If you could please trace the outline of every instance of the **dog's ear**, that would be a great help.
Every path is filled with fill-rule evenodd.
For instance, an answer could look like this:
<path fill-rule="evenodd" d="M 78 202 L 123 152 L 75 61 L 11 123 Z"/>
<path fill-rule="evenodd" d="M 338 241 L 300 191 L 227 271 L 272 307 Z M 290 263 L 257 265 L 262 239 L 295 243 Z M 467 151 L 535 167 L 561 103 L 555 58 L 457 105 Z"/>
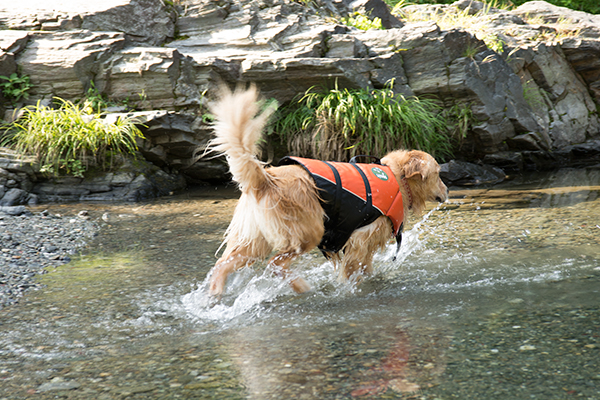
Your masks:
<path fill-rule="evenodd" d="M 421 154 L 417 153 L 413 153 L 410 158 L 408 162 L 404 165 L 404 174 L 406 178 L 411 178 L 416 176 L 420 176 L 422 180 L 427 179 L 431 174 L 435 172 L 431 165 L 432 163 L 425 159 Z"/>

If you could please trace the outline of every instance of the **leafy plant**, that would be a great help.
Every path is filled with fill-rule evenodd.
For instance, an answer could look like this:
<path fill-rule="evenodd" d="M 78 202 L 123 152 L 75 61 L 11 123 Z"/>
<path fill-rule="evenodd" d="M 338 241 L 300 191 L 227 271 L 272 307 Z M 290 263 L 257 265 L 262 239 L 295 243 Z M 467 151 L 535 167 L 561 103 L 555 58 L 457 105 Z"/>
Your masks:
<path fill-rule="evenodd" d="M 107 99 L 95 86 L 94 82 L 90 81 L 90 86 L 86 92 L 85 98 L 80 103 L 84 108 L 91 107 L 91 112 L 101 113 L 105 108 L 116 105 Z"/>
<path fill-rule="evenodd" d="M 359 13 L 355 13 L 354 16 L 347 17 L 341 19 L 344 24 L 350 26 L 363 30 L 378 29 L 383 29 L 382 22 L 380 18 L 376 17 L 372 19 L 365 15 Z"/>
<path fill-rule="evenodd" d="M 383 155 L 390 151 L 402 148 L 421 149 L 442 158 L 452 156 L 452 145 L 448 133 L 448 124 L 438 103 L 432 100 L 420 99 L 414 97 L 406 98 L 393 92 L 390 86 L 383 89 L 368 90 L 364 89 L 334 89 L 327 91 L 315 91 L 312 87 L 298 100 L 279 110 L 271 129 L 275 132 L 286 142 L 290 151 L 296 155 L 336 160 L 347 160 L 357 154 Z"/>
<path fill-rule="evenodd" d="M 485 34 L 481 39 L 483 40 L 488 48 L 496 52 L 496 53 L 501 54 L 504 52 L 504 48 L 505 42 L 495 34 Z"/>
<path fill-rule="evenodd" d="M 86 92 L 84 98 L 77 102 L 78 105 L 81 105 L 83 110 L 88 113 L 101 113 L 109 107 L 122 107 L 129 111 L 143 108 L 144 103 L 147 101 L 147 96 L 144 89 L 141 93 L 137 93 L 137 99 L 133 100 L 128 97 L 119 101 L 115 101 L 109 98 L 98 90 L 95 86 L 95 82 L 91 81 L 90 86 Z"/>
<path fill-rule="evenodd" d="M 110 168 L 118 157 L 136 154 L 138 148 L 135 139 L 144 137 L 132 117 L 119 117 L 115 122 L 107 122 L 102 113 L 84 111 L 82 107 L 66 100 L 56 98 L 60 105 L 57 110 L 41 105 L 39 101 L 35 106 L 25 107 L 21 117 L 16 121 L 6 126 L 6 134 L 1 145 L 12 147 L 19 153 L 29 153 L 36 157 L 43 171 L 56 175 L 63 171 L 69 175 L 82 176 L 89 167 L 96 166 L 106 170 Z"/>
<path fill-rule="evenodd" d="M 30 82 L 29 76 L 23 76 L 19 77 L 17 73 L 13 73 L 9 76 L 0 76 L 0 78 L 3 82 L 0 83 L 0 87 L 4 96 L 11 100 L 15 104 L 22 99 L 28 99 L 29 95 L 28 91 L 32 88 L 33 85 Z"/>

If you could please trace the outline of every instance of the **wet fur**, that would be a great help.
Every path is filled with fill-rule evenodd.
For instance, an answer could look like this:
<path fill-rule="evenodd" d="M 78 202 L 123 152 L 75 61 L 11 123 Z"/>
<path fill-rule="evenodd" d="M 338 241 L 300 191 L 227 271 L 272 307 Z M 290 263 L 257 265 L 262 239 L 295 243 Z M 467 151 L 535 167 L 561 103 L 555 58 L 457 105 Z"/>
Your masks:
<path fill-rule="evenodd" d="M 312 178 L 302 167 L 294 165 L 274 167 L 266 167 L 256 156 L 258 151 L 257 144 L 261 137 L 264 125 L 273 110 L 259 112 L 258 91 L 253 85 L 246 90 L 238 89 L 233 92 L 223 87 L 219 100 L 210 108 L 215 118 L 215 139 L 210 143 L 213 150 L 225 154 L 234 180 L 239 186 L 242 193 L 225 236 L 225 250 L 211 271 L 209 294 L 217 299 L 223 292 L 228 274 L 265 258 L 275 251 L 269 262 L 269 269 L 289 281 L 294 291 L 301 293 L 311 289 L 303 279 L 292 274 L 289 267 L 297 257 L 312 250 L 319 244 L 324 233 L 324 212 L 320 204 L 318 190 Z M 429 154 L 419 151 L 398 150 L 387 154 L 381 162 L 390 167 L 399 183 L 403 178 L 410 188 L 413 212 L 419 214 L 423 211 L 426 201 L 446 201 L 448 190 L 439 178 L 439 165 Z M 374 254 L 385 246 L 392 235 L 392 224 L 387 217 L 382 216 L 370 224 L 355 231 L 339 254 L 328 254 L 338 269 L 340 278 L 347 281 L 350 277 L 371 273 Z M 404 199 L 405 219 L 410 209 L 405 186 L 399 184 Z"/>

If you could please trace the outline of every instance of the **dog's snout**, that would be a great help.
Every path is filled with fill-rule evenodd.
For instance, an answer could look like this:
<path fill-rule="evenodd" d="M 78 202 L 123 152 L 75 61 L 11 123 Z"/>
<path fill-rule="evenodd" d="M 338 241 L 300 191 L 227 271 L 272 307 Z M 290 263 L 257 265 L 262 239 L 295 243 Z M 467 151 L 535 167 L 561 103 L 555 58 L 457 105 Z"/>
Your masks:
<path fill-rule="evenodd" d="M 440 193 L 436 197 L 436 201 L 440 202 L 444 202 L 448 199 L 449 191 L 448 187 L 440 180 L 439 184 L 440 186 Z"/>

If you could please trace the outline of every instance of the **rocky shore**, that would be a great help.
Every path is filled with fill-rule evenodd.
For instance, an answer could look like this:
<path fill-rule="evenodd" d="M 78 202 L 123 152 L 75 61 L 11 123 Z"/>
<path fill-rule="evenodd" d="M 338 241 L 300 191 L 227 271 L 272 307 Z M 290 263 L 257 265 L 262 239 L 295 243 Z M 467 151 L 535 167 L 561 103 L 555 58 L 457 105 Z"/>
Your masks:
<path fill-rule="evenodd" d="M 39 286 L 34 280 L 35 275 L 48 272 L 47 267 L 57 267 L 70 261 L 70 257 L 85 245 L 87 241 L 97 234 L 99 225 L 90 219 L 85 211 L 80 212 L 77 217 L 68 217 L 57 214 L 51 214 L 46 211 L 32 213 L 23 207 L 0 208 L 0 308 L 16 303 L 26 290 Z"/>
<path fill-rule="evenodd" d="M 26 0 L 0 5 L 0 75 L 28 77 L 32 86 L 27 100 L 18 105 L 0 95 L 0 117 L 9 118 L 20 105 L 47 104 L 55 97 L 78 102 L 92 88 L 113 104 L 111 117 L 129 111 L 144 125 L 140 154 L 149 162 L 189 184 L 228 180 L 227 169 L 221 158 L 197 161 L 196 150 L 205 148 L 211 134 L 205 107 L 220 84 L 256 83 L 265 98 L 273 98 L 283 106 L 313 87 L 379 89 L 391 84 L 395 94 L 438 99 L 445 108 L 462 112 L 466 131 L 456 159 L 491 165 L 505 170 L 537 170 L 566 166 L 557 155 L 572 146 L 596 147 L 593 142 L 600 140 L 600 73 L 600 16 L 558 7 L 543 1 L 531 1 L 511 10 L 491 7 L 476 0 L 460 0 L 451 5 L 411 5 L 393 13 L 382 0 L 251 1 L 163 0 L 61 1 Z M 345 24 L 344 19 L 356 13 L 381 20 L 383 29 L 364 30 Z M 80 196 L 103 196 L 114 181 L 86 182 Z M 281 145 L 274 134 L 267 143 L 268 158 L 277 159 Z M 43 196 L 63 189 L 43 185 L 38 199 L 44 203 Z M 572 157 L 579 161 L 579 152 Z"/>

